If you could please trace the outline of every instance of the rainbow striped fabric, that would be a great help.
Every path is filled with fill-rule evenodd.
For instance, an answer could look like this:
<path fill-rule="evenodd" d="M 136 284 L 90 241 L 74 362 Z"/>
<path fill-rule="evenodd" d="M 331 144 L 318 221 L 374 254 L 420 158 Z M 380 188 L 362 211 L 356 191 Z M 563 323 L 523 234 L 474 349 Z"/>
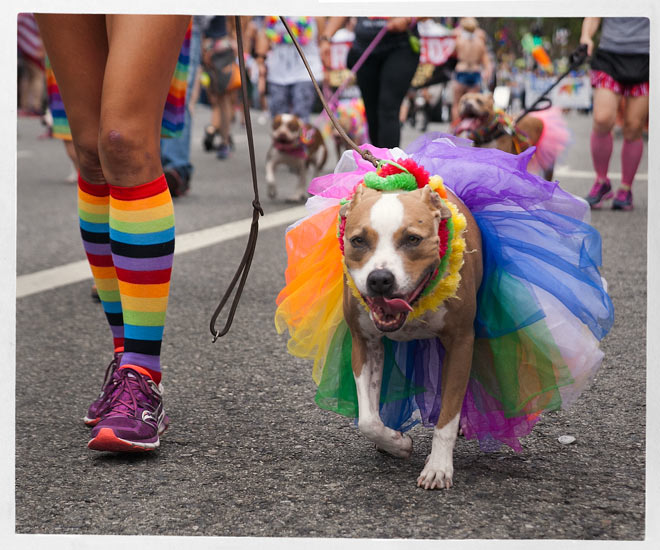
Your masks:
<path fill-rule="evenodd" d="M 110 186 L 109 229 L 112 257 L 117 276 L 124 323 L 124 353 L 120 366 L 135 365 L 146 368 L 156 383 L 160 382 L 160 351 L 168 299 L 175 237 L 173 205 L 165 177 L 162 175 L 154 181 L 133 187 Z"/>
<path fill-rule="evenodd" d="M 177 137 L 181 132 L 184 126 L 185 108 L 185 102 L 187 82 L 187 75 L 190 62 L 190 45 L 192 29 L 192 17 L 189 23 L 178 59 L 175 71 L 173 76 L 164 111 L 161 127 L 161 137 Z"/>
<path fill-rule="evenodd" d="M 52 136 L 56 138 L 68 141 L 72 140 L 71 132 L 63 103 L 57 83 L 50 63 L 48 58 L 46 58 L 46 66 L 45 73 L 49 106 L 53 120 Z"/>
<path fill-rule="evenodd" d="M 109 185 L 91 185 L 78 176 L 78 206 L 80 229 L 84 248 L 104 311 L 112 332 L 115 350 L 124 346 L 124 330 L 120 295 L 117 277 L 111 254 L 109 231 Z"/>

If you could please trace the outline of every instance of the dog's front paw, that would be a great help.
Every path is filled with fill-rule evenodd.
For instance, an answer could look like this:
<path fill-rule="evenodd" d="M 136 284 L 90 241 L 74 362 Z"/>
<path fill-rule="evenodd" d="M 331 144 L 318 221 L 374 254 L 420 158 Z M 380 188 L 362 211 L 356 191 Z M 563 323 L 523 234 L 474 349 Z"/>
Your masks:
<path fill-rule="evenodd" d="M 275 199 L 277 195 L 277 189 L 275 184 L 273 183 L 268 183 L 267 186 L 267 193 L 270 200 Z"/>
<path fill-rule="evenodd" d="M 375 443 L 377 451 L 387 453 L 398 458 L 408 459 L 412 454 L 413 446 L 413 442 L 411 437 L 400 432 L 394 432 L 394 435 L 388 436 Z"/>
<path fill-rule="evenodd" d="M 417 486 L 426 489 L 449 489 L 453 484 L 452 480 L 453 472 L 453 466 L 450 464 L 439 464 L 438 461 L 431 460 L 431 454 L 426 458 L 426 463 L 424 468 L 417 479 Z"/>

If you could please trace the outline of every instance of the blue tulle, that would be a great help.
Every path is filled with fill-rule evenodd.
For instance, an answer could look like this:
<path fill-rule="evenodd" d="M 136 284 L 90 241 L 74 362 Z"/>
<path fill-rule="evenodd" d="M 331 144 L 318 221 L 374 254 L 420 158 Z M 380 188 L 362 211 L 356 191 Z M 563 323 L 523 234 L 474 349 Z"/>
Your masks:
<path fill-rule="evenodd" d="M 509 333 L 535 322 L 543 317 L 543 311 L 528 300 L 511 310 L 510 318 L 500 318 L 497 323 L 485 320 L 489 302 L 496 296 L 500 302 L 506 294 L 509 277 L 503 277 L 504 273 L 517 279 L 517 284 L 538 286 L 551 293 L 591 330 L 596 338 L 602 339 L 612 327 L 614 316 L 613 305 L 603 286 L 598 268 L 602 264 L 600 234 L 588 224 L 589 208 L 586 202 L 561 189 L 558 182 L 549 182 L 526 171 L 526 167 L 533 153 L 533 147 L 520 155 L 511 155 L 498 150 L 467 147 L 466 141 L 438 133 L 431 133 L 418 138 L 406 151 L 431 173 L 442 176 L 445 183 L 470 209 L 482 233 L 484 257 L 484 278 L 479 294 L 479 313 L 476 324 L 477 336 L 493 337 Z"/>

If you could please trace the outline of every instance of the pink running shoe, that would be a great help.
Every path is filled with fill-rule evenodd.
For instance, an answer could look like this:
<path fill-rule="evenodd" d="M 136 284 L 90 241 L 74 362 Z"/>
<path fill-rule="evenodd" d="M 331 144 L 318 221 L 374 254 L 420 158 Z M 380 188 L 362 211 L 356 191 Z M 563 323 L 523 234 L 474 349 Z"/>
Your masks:
<path fill-rule="evenodd" d="M 169 420 L 162 406 L 162 386 L 155 383 L 140 367 L 125 366 L 118 369 L 113 376 L 113 385 L 111 391 L 104 400 L 100 408 L 101 419 L 92 430 L 88 448 L 101 451 L 122 452 L 134 452 L 153 451 L 159 447 L 159 436 L 168 428 Z"/>
<path fill-rule="evenodd" d="M 632 194 L 630 189 L 619 188 L 614 198 L 612 205 L 612 210 L 620 210 L 629 211 L 633 209 L 632 198 Z"/>
<path fill-rule="evenodd" d="M 604 201 L 613 197 L 613 195 L 610 181 L 608 179 L 603 182 L 596 180 L 589 193 L 585 198 L 592 209 L 598 209 L 602 207 Z"/>
<path fill-rule="evenodd" d="M 100 421 L 100 416 L 99 411 L 104 399 L 110 392 L 113 385 L 113 376 L 119 365 L 124 349 L 123 347 L 115 349 L 115 350 L 113 359 L 107 367 L 101 391 L 96 400 L 90 405 L 87 413 L 83 420 L 85 424 L 91 427 L 95 426 Z"/>

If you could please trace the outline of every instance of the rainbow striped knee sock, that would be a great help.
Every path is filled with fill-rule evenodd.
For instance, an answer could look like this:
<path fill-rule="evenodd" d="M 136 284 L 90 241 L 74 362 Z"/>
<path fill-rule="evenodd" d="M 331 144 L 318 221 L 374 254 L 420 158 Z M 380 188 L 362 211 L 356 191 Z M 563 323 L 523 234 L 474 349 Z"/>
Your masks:
<path fill-rule="evenodd" d="M 119 284 L 124 324 L 124 351 L 120 366 L 136 366 L 139 371 L 150 375 L 157 384 L 161 380 L 160 351 L 167 305 L 174 248 L 174 216 L 172 200 L 163 174 L 154 181 L 133 187 L 110 186 L 110 246 Z"/>
<path fill-rule="evenodd" d="M 90 184 L 78 176 L 78 208 L 80 223 L 80 229 L 84 247 L 103 308 L 112 332 L 115 350 L 119 351 L 124 345 L 124 329 L 118 281 L 111 253 L 109 231 L 109 185 Z"/>

